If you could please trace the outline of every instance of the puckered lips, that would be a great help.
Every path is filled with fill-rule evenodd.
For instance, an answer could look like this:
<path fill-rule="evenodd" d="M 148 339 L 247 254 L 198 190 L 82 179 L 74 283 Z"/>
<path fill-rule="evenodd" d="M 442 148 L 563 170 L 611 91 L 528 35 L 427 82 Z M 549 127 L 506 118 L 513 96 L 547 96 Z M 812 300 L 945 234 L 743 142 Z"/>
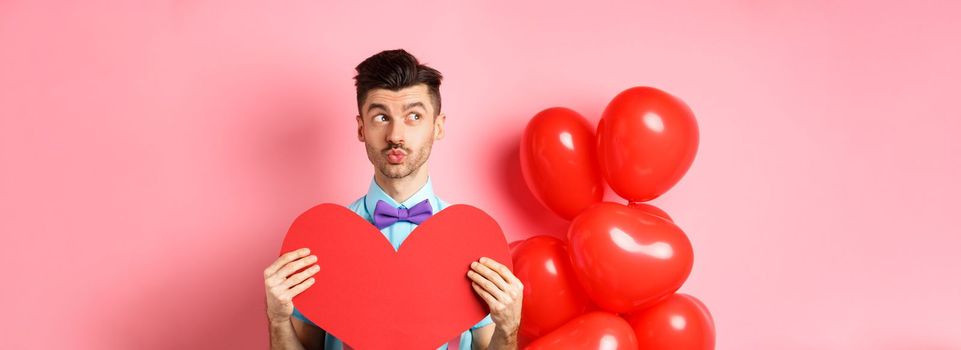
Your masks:
<path fill-rule="evenodd" d="M 389 163 L 394 164 L 401 164 L 406 157 L 407 153 L 400 149 L 391 149 L 387 154 L 387 159 Z"/>

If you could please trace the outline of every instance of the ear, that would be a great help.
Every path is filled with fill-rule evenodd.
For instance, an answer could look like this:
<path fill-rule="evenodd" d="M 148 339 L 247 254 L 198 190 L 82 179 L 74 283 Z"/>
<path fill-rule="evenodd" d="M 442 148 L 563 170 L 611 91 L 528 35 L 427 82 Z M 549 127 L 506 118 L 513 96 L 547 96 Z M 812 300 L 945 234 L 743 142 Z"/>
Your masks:
<path fill-rule="evenodd" d="M 363 121 L 360 115 L 357 115 L 356 118 L 358 127 L 357 132 L 358 141 L 365 142 L 365 138 L 363 130 Z"/>
<path fill-rule="evenodd" d="M 444 129 L 444 125 L 446 120 L 446 116 L 443 112 L 435 117 L 434 122 L 434 139 L 437 140 L 443 139 L 445 134 Z"/>

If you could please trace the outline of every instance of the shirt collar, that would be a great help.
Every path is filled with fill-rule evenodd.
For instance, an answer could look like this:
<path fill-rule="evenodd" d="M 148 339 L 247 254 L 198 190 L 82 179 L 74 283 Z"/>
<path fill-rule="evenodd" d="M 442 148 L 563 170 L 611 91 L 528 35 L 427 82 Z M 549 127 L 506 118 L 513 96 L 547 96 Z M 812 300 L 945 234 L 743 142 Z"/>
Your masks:
<path fill-rule="evenodd" d="M 426 183 L 408 199 L 400 203 L 395 200 L 386 193 L 372 177 L 367 195 L 365 197 L 365 204 L 368 212 L 372 213 L 378 201 L 382 200 L 394 207 L 404 207 L 409 209 L 418 203 L 426 199 L 430 203 L 433 213 L 438 212 L 439 204 L 433 190 L 431 178 L 428 176 Z"/>

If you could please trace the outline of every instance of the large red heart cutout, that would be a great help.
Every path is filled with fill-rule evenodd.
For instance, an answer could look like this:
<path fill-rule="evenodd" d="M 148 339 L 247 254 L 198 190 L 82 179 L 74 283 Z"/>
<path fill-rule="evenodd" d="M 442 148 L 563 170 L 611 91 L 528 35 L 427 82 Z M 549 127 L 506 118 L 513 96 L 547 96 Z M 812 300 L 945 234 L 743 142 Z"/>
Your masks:
<path fill-rule="evenodd" d="M 318 282 L 292 299 L 295 305 L 311 321 L 356 349 L 435 349 L 477 323 L 489 313 L 487 305 L 473 290 L 467 275 L 471 263 L 484 255 L 512 268 L 508 245 L 501 229 L 494 219 L 478 208 L 466 205 L 453 205 L 438 212 L 418 226 L 396 251 L 382 232 L 357 214 L 339 205 L 325 203 L 316 206 L 299 215 L 291 226 L 282 245 L 281 254 L 307 246 L 317 258 L 320 269 L 314 276 Z"/>

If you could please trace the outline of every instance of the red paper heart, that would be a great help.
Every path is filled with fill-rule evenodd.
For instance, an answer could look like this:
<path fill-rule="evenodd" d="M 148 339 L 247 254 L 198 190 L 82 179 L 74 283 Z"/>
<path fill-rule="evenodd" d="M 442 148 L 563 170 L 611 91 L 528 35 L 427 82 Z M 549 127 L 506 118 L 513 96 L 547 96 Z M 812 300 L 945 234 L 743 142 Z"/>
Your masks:
<path fill-rule="evenodd" d="M 472 263 L 484 255 L 512 268 L 507 242 L 500 227 L 489 215 L 479 209 L 468 205 L 453 205 L 438 212 L 415 229 L 396 252 L 381 232 L 357 214 L 339 205 L 320 204 L 299 215 L 288 230 L 280 254 L 307 246 L 318 258 L 319 272 L 315 274 L 317 283 L 293 298 L 294 304 L 311 321 L 356 349 L 435 349 L 477 323 L 489 312 L 487 305 L 473 290 L 466 275 Z"/>

